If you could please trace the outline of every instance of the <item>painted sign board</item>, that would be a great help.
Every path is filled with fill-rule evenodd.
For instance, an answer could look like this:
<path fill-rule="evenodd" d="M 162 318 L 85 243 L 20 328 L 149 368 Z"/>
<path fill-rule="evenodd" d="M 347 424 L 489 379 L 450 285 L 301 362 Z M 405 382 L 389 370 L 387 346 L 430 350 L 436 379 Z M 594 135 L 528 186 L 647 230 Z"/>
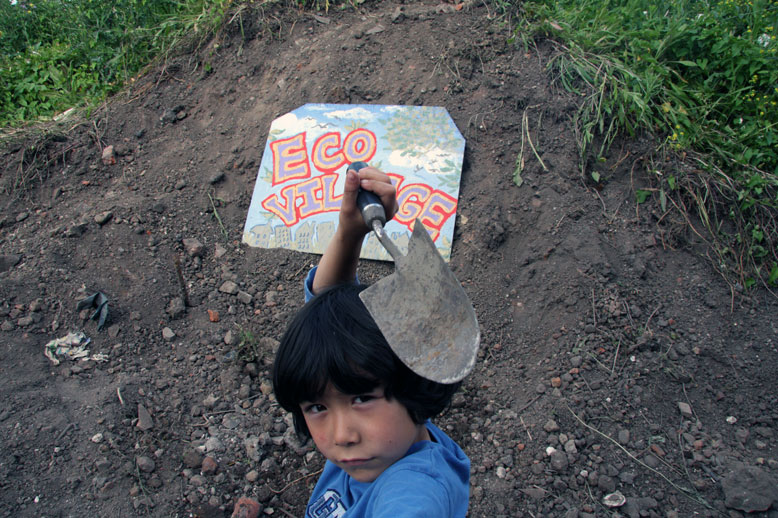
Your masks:
<path fill-rule="evenodd" d="M 387 224 L 386 231 L 404 254 L 416 217 L 423 222 L 444 259 L 450 258 L 465 143 L 464 139 L 446 110 L 441 107 L 369 105 L 307 104 L 272 121 L 243 232 L 243 242 L 253 247 L 274 248 L 281 247 L 294 250 L 322 254 L 335 231 L 347 165 L 361 160 L 389 174 L 397 189 L 399 210 L 394 219 Z M 392 259 L 371 232 L 363 246 L 361 257 L 388 261 Z"/>

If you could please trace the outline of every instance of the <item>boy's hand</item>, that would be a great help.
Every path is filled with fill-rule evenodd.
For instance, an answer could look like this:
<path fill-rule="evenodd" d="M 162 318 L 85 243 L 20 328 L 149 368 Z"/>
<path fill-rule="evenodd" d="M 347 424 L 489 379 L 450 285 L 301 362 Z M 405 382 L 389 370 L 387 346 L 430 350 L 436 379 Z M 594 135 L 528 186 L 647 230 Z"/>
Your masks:
<path fill-rule="evenodd" d="M 379 197 L 384 208 L 387 221 L 391 220 L 398 209 L 396 197 L 396 190 L 388 175 L 376 168 L 367 166 L 357 172 L 350 168 L 347 172 L 339 217 L 338 231 L 345 239 L 352 238 L 361 240 L 371 230 L 366 225 L 356 202 L 359 188 L 372 192 Z"/>
<path fill-rule="evenodd" d="M 388 221 L 396 214 L 398 207 L 395 188 L 386 174 L 376 168 L 368 166 L 357 172 L 352 169 L 347 171 L 337 230 L 320 261 L 312 285 L 312 293 L 318 293 L 325 288 L 337 284 L 354 281 L 358 262 L 364 237 L 370 230 L 365 223 L 356 201 L 360 187 L 377 195 L 381 201 Z"/>

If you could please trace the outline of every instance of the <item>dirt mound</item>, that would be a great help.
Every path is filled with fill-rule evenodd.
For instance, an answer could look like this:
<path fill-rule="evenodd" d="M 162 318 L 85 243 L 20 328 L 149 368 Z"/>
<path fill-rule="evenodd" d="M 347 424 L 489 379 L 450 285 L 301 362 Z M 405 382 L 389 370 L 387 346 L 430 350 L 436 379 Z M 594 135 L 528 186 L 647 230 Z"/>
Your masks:
<path fill-rule="evenodd" d="M 529 53 L 505 43 L 510 30 L 485 5 L 467 5 L 383 2 L 360 9 L 314 16 L 307 13 L 243 12 L 243 24 L 196 55 L 183 56 L 154 70 L 72 132 L 32 148 L 21 145 L 2 154 L 0 229 L 0 514 L 7 516 L 227 516 L 242 495 L 258 500 L 264 513 L 300 517 L 323 460 L 309 444 L 301 444 L 271 396 L 269 374 L 274 348 L 289 318 L 302 304 L 301 282 L 318 257 L 288 251 L 245 248 L 239 241 L 268 129 L 274 118 L 307 102 L 445 105 L 468 142 L 451 266 L 474 301 L 484 337 L 478 365 L 447 413 L 435 421 L 463 446 L 473 462 L 470 516 L 739 516 L 746 511 L 776 516 L 778 322 L 776 300 L 761 293 L 731 293 L 689 236 L 674 233 L 672 245 L 650 206 L 634 204 L 646 142 L 620 142 L 602 167 L 603 184 L 594 190 L 580 176 L 571 121 L 576 99 L 551 87 L 545 68 L 551 52 L 544 44 Z M 88 336 L 89 361 L 65 360 L 55 366 L 44 354 L 45 343 L 80 329 Z M 95 308 L 76 310 L 77 301 L 97 291 L 107 296 L 109 315 L 103 331 L 90 319 Z M 392 271 L 386 264 L 366 263 L 360 275 L 368 283 Z M 524 134 L 538 154 L 525 145 L 522 187 L 512 181 Z"/>

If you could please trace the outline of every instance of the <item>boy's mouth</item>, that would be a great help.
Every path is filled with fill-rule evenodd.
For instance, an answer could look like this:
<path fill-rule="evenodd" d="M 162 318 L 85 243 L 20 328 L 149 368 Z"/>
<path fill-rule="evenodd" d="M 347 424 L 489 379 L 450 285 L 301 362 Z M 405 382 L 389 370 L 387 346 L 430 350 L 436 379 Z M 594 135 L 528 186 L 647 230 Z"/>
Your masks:
<path fill-rule="evenodd" d="M 344 459 L 340 461 L 341 465 L 352 468 L 361 466 L 367 464 L 371 459 L 366 458 L 364 459 Z"/>

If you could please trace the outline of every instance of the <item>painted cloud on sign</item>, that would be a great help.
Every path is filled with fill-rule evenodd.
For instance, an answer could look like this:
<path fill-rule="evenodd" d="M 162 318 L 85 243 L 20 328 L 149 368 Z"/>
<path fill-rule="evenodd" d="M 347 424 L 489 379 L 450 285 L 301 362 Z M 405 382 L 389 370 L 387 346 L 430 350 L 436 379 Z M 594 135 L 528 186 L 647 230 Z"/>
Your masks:
<path fill-rule="evenodd" d="M 408 153 L 401 150 L 394 150 L 389 154 L 388 159 L 389 163 L 393 166 L 406 168 L 410 168 L 416 170 L 423 169 L 432 174 L 450 174 L 446 169 L 450 163 L 459 159 L 459 155 L 454 152 L 450 152 L 431 146 L 426 148 L 419 146 L 415 146 L 412 153 Z"/>
<path fill-rule="evenodd" d="M 370 121 L 374 119 L 374 114 L 362 108 L 357 107 L 347 110 L 338 110 L 325 113 L 324 115 L 330 118 L 339 119 L 350 119 L 364 121 Z"/>

